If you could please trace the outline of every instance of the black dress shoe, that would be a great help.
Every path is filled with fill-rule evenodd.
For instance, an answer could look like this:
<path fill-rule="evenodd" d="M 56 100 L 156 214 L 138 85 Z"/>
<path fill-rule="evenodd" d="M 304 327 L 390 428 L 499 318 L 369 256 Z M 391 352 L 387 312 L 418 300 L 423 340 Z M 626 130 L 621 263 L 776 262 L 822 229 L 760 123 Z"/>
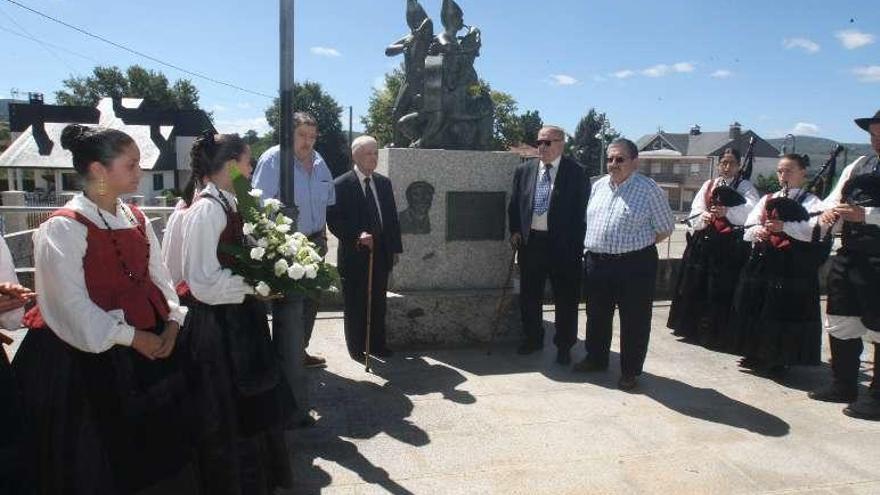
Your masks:
<path fill-rule="evenodd" d="M 353 360 L 360 363 L 364 363 L 365 359 L 365 354 L 362 352 L 357 352 L 353 353 L 348 353 L 352 360 Z"/>
<path fill-rule="evenodd" d="M 568 366 L 571 362 L 571 355 L 569 350 L 565 349 L 566 350 L 560 349 L 557 352 L 556 363 Z"/>
<path fill-rule="evenodd" d="M 520 355 L 528 355 L 543 349 L 543 344 L 535 344 L 528 342 L 523 342 L 518 348 L 516 352 Z"/>
<path fill-rule="evenodd" d="M 850 403 L 855 402 L 858 397 L 858 389 L 848 389 L 835 384 L 833 384 L 824 388 L 813 391 L 808 394 L 811 399 L 825 402 L 840 403 Z"/>
<path fill-rule="evenodd" d="M 636 388 L 637 384 L 637 380 L 635 376 L 629 375 L 623 375 L 619 380 L 618 384 L 618 388 L 623 391 L 630 391 Z"/>
<path fill-rule="evenodd" d="M 374 351 L 371 351 L 371 355 L 382 358 L 388 358 L 393 357 L 394 353 L 391 349 L 385 348 Z"/>
<path fill-rule="evenodd" d="M 606 364 L 598 363 L 589 359 L 590 358 L 585 358 L 584 360 L 574 365 L 573 371 L 578 372 L 592 372 L 607 371 L 608 365 Z"/>

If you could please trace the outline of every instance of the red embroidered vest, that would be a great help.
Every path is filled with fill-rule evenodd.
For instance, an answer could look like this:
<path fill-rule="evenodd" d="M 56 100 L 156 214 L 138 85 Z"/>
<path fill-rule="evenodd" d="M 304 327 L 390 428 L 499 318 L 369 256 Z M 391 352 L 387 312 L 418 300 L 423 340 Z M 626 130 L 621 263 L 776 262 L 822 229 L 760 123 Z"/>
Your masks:
<path fill-rule="evenodd" d="M 70 209 L 58 209 L 51 215 L 71 218 L 87 227 L 87 247 L 83 259 L 84 279 L 89 296 L 94 303 L 106 311 L 120 309 L 124 312 L 126 323 L 140 330 L 152 329 L 158 324 L 157 315 L 163 321 L 167 320 L 169 309 L 165 296 L 150 278 L 149 267 L 150 247 L 146 232 L 146 220 L 141 211 L 133 206 L 129 206 L 138 223 L 137 228 L 109 230 L 100 228 L 83 215 Z M 33 329 L 47 327 L 37 306 L 29 311 L 24 320 L 26 326 Z"/>
<path fill-rule="evenodd" d="M 235 263 L 234 257 L 228 254 L 221 252 L 220 245 L 225 244 L 235 244 L 239 245 L 243 244 L 243 220 L 241 214 L 226 207 L 224 203 L 213 195 L 206 193 L 202 193 L 195 201 L 201 200 L 203 198 L 215 201 L 220 204 L 226 215 L 226 225 L 220 236 L 217 249 L 217 258 L 222 268 L 231 268 Z M 191 291 L 186 281 L 182 281 L 177 284 L 176 290 L 181 299 L 196 300 L 192 295 Z"/>

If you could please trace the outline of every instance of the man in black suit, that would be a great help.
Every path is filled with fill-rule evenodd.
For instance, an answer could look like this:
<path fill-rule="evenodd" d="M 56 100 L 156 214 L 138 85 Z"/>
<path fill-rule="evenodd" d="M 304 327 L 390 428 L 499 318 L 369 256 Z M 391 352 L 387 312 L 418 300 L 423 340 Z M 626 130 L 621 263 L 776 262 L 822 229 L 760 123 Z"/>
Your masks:
<path fill-rule="evenodd" d="M 337 263 L 341 275 L 345 309 L 344 329 L 349 356 L 358 361 L 363 361 L 366 345 L 366 318 L 369 252 L 373 251 L 373 264 L 370 353 L 379 357 L 390 357 L 391 351 L 386 347 L 385 334 L 386 293 L 390 273 L 402 249 L 402 244 L 397 211 L 390 180 L 386 177 L 374 172 L 378 159 L 378 146 L 376 140 L 369 136 L 360 136 L 352 142 L 353 169 L 335 179 L 336 204 L 328 209 L 328 221 L 331 231 L 339 239 Z"/>
<path fill-rule="evenodd" d="M 517 350 L 518 354 L 530 354 L 543 348 L 544 334 L 542 312 L 542 304 L 545 281 L 549 277 L 554 294 L 556 334 L 553 341 L 557 347 L 557 362 L 566 366 L 571 361 L 570 350 L 577 338 L 577 312 L 581 283 L 583 240 L 585 233 L 585 211 L 590 191 L 589 181 L 582 166 L 573 160 L 562 156 L 565 138 L 565 130 L 554 126 L 545 126 L 539 131 L 537 143 L 540 159 L 533 159 L 519 166 L 514 175 L 513 189 L 508 209 L 510 240 L 512 247 L 519 250 L 518 256 L 521 272 L 521 316 L 525 339 Z"/>

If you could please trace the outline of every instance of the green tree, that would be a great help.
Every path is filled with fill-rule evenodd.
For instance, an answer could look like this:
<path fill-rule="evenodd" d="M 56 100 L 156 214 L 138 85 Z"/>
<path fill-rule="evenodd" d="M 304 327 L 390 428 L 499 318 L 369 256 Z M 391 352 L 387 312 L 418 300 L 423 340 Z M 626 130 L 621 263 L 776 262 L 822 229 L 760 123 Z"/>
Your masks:
<path fill-rule="evenodd" d="M 294 111 L 302 111 L 310 113 L 317 121 L 319 133 L 315 148 L 322 156 L 335 176 L 345 172 L 351 167 L 346 134 L 342 130 L 341 117 L 342 109 L 335 99 L 324 91 L 319 83 L 308 81 L 302 84 L 294 83 Z M 268 135 L 270 144 L 277 144 L 280 118 L 280 102 L 277 97 L 270 107 L 266 109 L 265 116 L 272 130 Z"/>
<path fill-rule="evenodd" d="M 756 179 L 753 182 L 754 186 L 762 196 L 768 194 L 781 190 L 781 186 L 778 181 L 777 177 L 774 175 L 767 177 L 763 175 L 758 175 Z"/>
<path fill-rule="evenodd" d="M 258 135 L 257 131 L 252 129 L 248 129 L 244 134 L 242 138 L 244 142 L 251 146 L 258 142 L 260 138 Z"/>
<path fill-rule="evenodd" d="M 527 111 L 518 117 L 519 122 L 522 130 L 522 142 L 531 146 L 535 146 L 537 135 L 544 124 L 538 110 L 533 111 Z"/>
<path fill-rule="evenodd" d="M 370 98 L 367 114 L 361 117 L 361 121 L 366 133 L 378 140 L 380 146 L 386 146 L 393 143 L 393 126 L 392 111 L 398 93 L 404 79 L 405 74 L 401 66 L 386 74 L 384 86 L 380 89 L 374 88 Z"/>
<path fill-rule="evenodd" d="M 518 109 L 516 100 L 510 94 L 500 91 L 491 91 L 490 95 L 495 108 L 495 115 L 493 129 L 493 150 L 506 150 L 523 142 L 523 130 L 517 114 Z"/>
<path fill-rule="evenodd" d="M 621 135 L 611 127 L 606 114 L 597 112 L 595 108 L 590 108 L 586 115 L 578 122 L 571 145 L 571 152 L 576 160 L 585 166 L 589 176 L 599 175 L 601 171 L 601 163 L 602 148 Z"/>
<path fill-rule="evenodd" d="M 116 66 L 108 67 L 99 66 L 94 68 L 92 76 L 72 77 L 63 81 L 64 89 L 55 93 L 56 101 L 61 105 L 95 106 L 101 98 L 108 97 L 119 98 L 123 97 L 142 98 L 156 107 L 167 109 L 199 109 L 199 98 L 198 89 L 187 79 L 176 80 L 171 86 L 165 75 L 160 72 L 149 70 L 137 65 L 132 65 L 124 72 Z"/>

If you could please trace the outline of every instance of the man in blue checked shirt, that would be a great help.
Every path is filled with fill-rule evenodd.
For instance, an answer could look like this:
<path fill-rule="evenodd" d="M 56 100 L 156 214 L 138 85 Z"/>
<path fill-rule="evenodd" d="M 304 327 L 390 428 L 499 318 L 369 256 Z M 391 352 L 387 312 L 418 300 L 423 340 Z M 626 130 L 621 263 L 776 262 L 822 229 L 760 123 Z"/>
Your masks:
<path fill-rule="evenodd" d="M 332 174 L 324 160 L 314 148 L 318 135 L 317 120 L 306 112 L 295 112 L 294 117 L 294 169 L 291 175 L 294 185 L 294 200 L 299 211 L 297 230 L 307 235 L 310 241 L 315 243 L 321 256 L 325 256 L 327 251 L 326 222 L 326 209 L 335 204 L 335 191 Z M 264 152 L 258 162 L 252 178 L 252 186 L 263 191 L 263 198 L 279 198 L 280 186 L 280 146 L 276 145 Z M 303 313 L 305 340 L 303 348 L 307 347 L 311 336 L 318 308 L 318 301 L 306 298 L 303 304 Z M 325 359 L 305 353 L 304 362 L 306 367 L 326 367 Z"/>
<path fill-rule="evenodd" d="M 651 326 L 652 306 L 658 260 L 656 245 L 670 235 L 674 228 L 672 212 L 664 192 L 653 180 L 638 173 L 638 149 L 632 141 L 618 138 L 609 145 L 607 156 L 608 175 L 597 181 L 593 188 L 586 212 L 585 268 L 587 309 L 586 343 L 587 357 L 573 369 L 583 372 L 607 370 L 612 336 L 613 313 L 616 307 L 620 311 L 621 356 L 621 377 L 618 385 L 621 390 L 632 390 L 636 385 L 636 377 L 641 374 L 647 351 Z"/>

